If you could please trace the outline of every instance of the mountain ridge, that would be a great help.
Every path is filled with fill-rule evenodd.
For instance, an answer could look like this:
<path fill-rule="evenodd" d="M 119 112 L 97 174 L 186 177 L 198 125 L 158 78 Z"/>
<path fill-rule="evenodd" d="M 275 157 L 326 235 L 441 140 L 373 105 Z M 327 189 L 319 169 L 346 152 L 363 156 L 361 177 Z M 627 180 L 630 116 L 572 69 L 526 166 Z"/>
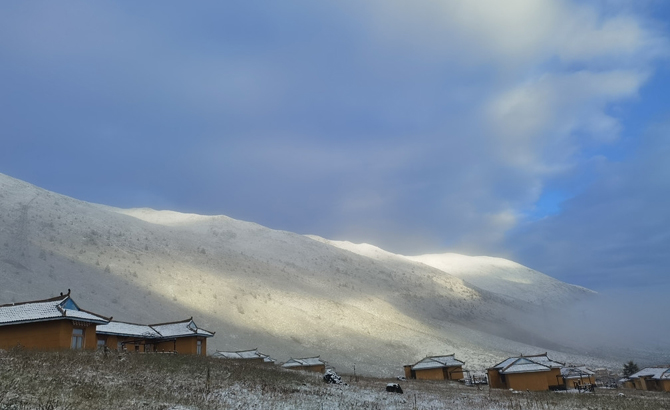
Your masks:
<path fill-rule="evenodd" d="M 75 200 L 0 174 L 0 279 L 5 285 L 0 293 L 0 303 L 44 298 L 71 287 L 75 298 L 86 309 L 130 322 L 160 322 L 194 316 L 199 326 L 217 332 L 208 349 L 235 350 L 256 347 L 281 360 L 318 354 L 342 371 L 349 371 L 354 363 L 358 372 L 381 375 L 399 374 L 403 365 L 432 354 L 455 353 L 471 367 L 481 369 L 511 354 L 553 351 L 554 357 L 603 364 L 608 358 L 590 358 L 586 349 L 551 341 L 544 328 L 525 327 L 522 322 L 538 308 L 550 309 L 542 300 L 524 300 L 496 293 L 433 266 L 384 251 L 389 258 L 374 258 L 344 249 L 322 238 L 275 230 L 233 218 L 151 210 L 147 208 L 122 209 Z M 570 303 L 589 295 L 576 286 L 563 284 L 576 293 L 564 297 Z"/>

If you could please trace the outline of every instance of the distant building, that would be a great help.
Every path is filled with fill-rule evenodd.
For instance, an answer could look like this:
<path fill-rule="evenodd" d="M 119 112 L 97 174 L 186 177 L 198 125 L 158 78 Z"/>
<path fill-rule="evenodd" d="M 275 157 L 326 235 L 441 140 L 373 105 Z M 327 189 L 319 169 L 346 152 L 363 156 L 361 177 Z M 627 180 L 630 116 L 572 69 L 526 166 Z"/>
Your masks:
<path fill-rule="evenodd" d="M 250 349 L 252 350 L 236 351 L 217 351 L 210 356 L 217 358 L 232 360 L 246 361 L 258 363 L 274 364 L 276 360 L 260 352 L 256 349 Z"/>
<path fill-rule="evenodd" d="M 629 376 L 628 381 L 634 388 L 639 390 L 660 391 L 670 391 L 670 367 L 647 367 Z"/>
<path fill-rule="evenodd" d="M 566 389 L 574 389 L 580 386 L 591 385 L 595 385 L 596 381 L 594 372 L 584 366 L 580 366 L 576 367 L 573 366 L 569 367 L 564 367 L 560 369 L 562 380 L 563 378 L 563 383 Z"/>
<path fill-rule="evenodd" d="M 506 389 L 539 391 L 560 388 L 563 384 L 563 382 L 560 370 L 565 364 L 549 359 L 546 353 L 539 355 L 512 357 L 505 360 L 488 369 L 489 386 L 492 388 L 501 388 Z"/>
<path fill-rule="evenodd" d="M 97 327 L 98 346 L 106 346 L 113 349 L 143 352 L 175 352 L 181 354 L 187 354 L 206 355 L 207 339 L 213 337 L 215 333 L 199 328 L 191 318 L 185 320 L 174 322 L 149 325 L 145 325 L 115 321 L 111 321 L 107 324 Z"/>
<path fill-rule="evenodd" d="M 325 369 L 326 363 L 321 360 L 319 356 L 315 357 L 303 358 L 296 359 L 292 358 L 283 364 L 282 367 L 293 370 L 300 370 L 316 372 L 324 373 Z"/>
<path fill-rule="evenodd" d="M 407 379 L 430 380 L 459 380 L 463 378 L 463 368 L 464 362 L 456 359 L 454 354 L 443 356 L 433 356 L 425 358 L 413 365 L 404 365 L 405 376 Z"/>
<path fill-rule="evenodd" d="M 108 323 L 111 319 L 100 315 L 80 309 L 71 297 L 69 290 L 66 295 L 62 295 L 52 298 L 43 300 L 15 303 L 0 306 L 0 349 L 10 349 L 17 346 L 32 349 L 56 350 L 61 349 L 88 349 L 92 350 L 96 348 L 96 326 Z"/>

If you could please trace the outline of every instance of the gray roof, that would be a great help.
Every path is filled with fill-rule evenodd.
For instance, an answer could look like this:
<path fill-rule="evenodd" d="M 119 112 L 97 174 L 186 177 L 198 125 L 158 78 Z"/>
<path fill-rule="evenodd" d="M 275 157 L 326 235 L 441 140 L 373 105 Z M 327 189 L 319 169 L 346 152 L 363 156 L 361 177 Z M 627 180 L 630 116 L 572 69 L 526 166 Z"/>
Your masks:
<path fill-rule="evenodd" d="M 106 325 L 100 326 L 96 329 L 96 333 L 129 337 L 148 338 L 161 339 L 193 336 L 212 337 L 214 333 L 197 327 L 192 318 L 183 321 L 177 322 L 149 325 L 145 325 L 113 321 Z"/>
<path fill-rule="evenodd" d="M 505 360 L 492 367 L 492 369 L 496 369 L 502 374 L 550 371 L 553 368 L 563 368 L 563 363 L 554 361 L 548 358 L 546 353 L 541 355 L 512 357 Z"/>
<path fill-rule="evenodd" d="M 454 354 L 444 356 L 435 356 L 427 357 L 418 362 L 411 367 L 412 370 L 422 370 L 438 368 L 449 367 L 458 367 L 464 364 L 462 361 L 455 359 Z"/>
<path fill-rule="evenodd" d="M 0 306 L 0 326 L 37 322 L 66 319 L 99 324 L 105 324 L 109 322 L 108 318 L 89 312 L 80 309 L 68 294 L 55 297 L 50 299 L 28 302 L 17 303 Z"/>
<path fill-rule="evenodd" d="M 191 318 L 184 321 L 160 324 L 150 325 L 152 329 L 159 333 L 164 337 L 177 337 L 194 336 L 194 335 L 206 337 L 210 337 L 214 336 L 214 332 L 210 332 L 206 330 L 198 328 L 194 321 Z"/>
<path fill-rule="evenodd" d="M 670 367 L 648 367 L 650 368 L 645 368 L 629 376 L 630 379 L 639 378 L 649 378 L 657 380 L 670 380 Z"/>
<path fill-rule="evenodd" d="M 148 325 L 144 325 L 115 321 L 111 321 L 107 324 L 96 327 L 96 333 L 101 334 L 113 335 L 131 337 L 142 337 L 159 338 L 162 336 Z"/>
<path fill-rule="evenodd" d="M 326 364 L 318 357 L 302 358 L 296 359 L 292 358 L 288 361 L 281 366 L 287 368 L 292 367 L 309 366 L 322 365 Z"/>
<path fill-rule="evenodd" d="M 217 351 L 211 356 L 213 357 L 225 359 L 242 360 L 258 359 L 262 358 L 264 362 L 269 363 L 275 362 L 275 359 L 273 359 L 267 355 L 260 353 L 256 348 L 251 350 L 239 351 Z"/>
<path fill-rule="evenodd" d="M 565 367 L 561 368 L 561 375 L 566 379 L 573 379 L 585 377 L 588 377 L 595 374 L 595 373 L 584 366 L 574 367 Z"/>

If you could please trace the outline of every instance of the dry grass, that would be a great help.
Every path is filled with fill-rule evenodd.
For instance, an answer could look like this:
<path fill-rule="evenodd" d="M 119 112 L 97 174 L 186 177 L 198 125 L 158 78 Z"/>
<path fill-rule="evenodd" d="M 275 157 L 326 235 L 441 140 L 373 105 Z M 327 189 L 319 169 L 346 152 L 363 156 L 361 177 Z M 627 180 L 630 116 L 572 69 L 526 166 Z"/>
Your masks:
<path fill-rule="evenodd" d="M 618 396 L 618 391 L 601 390 L 594 394 L 551 393 L 547 392 L 514 394 L 508 391 L 484 389 L 480 390 L 457 383 L 410 381 L 401 383 L 406 394 L 385 393 L 384 386 L 393 380 L 360 378 L 355 382 L 345 375 L 348 386 L 327 385 L 321 382 L 320 375 L 281 370 L 275 366 L 246 364 L 201 357 L 153 354 L 107 354 L 88 352 L 43 352 L 14 350 L 0 353 L 0 410 L 13 409 L 17 410 L 138 409 L 171 409 L 175 410 L 200 409 L 451 409 L 529 410 L 542 409 L 670 409 L 670 394 L 628 391 L 625 397 Z"/>

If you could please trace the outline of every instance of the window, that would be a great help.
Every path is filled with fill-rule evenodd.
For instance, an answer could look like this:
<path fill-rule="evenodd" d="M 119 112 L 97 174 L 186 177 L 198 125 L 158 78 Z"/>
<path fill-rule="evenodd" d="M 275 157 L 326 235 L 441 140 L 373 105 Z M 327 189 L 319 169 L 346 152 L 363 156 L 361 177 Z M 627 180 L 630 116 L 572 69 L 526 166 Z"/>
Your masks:
<path fill-rule="evenodd" d="M 73 329 L 71 345 L 71 349 L 82 349 L 84 344 L 84 330 L 80 328 L 77 328 Z"/>
<path fill-rule="evenodd" d="M 97 342 L 97 348 L 100 349 L 104 349 L 106 345 L 106 340 L 104 339 L 98 339 Z"/>
<path fill-rule="evenodd" d="M 119 352 L 124 350 L 124 346 L 123 346 L 122 342 L 118 341 L 117 344 L 117 349 Z"/>
<path fill-rule="evenodd" d="M 202 354 L 202 342 L 201 340 L 197 340 L 197 354 L 200 355 Z"/>

